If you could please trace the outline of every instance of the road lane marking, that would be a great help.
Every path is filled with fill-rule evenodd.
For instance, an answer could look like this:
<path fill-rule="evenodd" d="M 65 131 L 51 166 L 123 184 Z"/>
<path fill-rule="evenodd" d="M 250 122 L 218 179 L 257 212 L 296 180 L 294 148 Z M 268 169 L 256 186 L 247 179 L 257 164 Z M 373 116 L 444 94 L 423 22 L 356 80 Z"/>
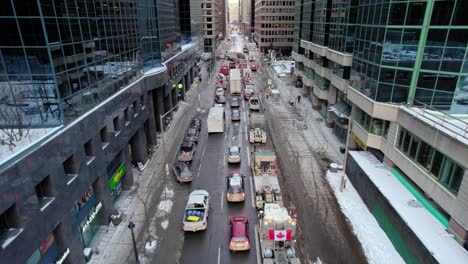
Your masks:
<path fill-rule="evenodd" d="M 254 227 L 255 239 L 256 245 L 256 249 L 257 255 L 256 253 L 257 260 L 257 264 L 261 264 L 262 263 L 261 260 L 261 254 L 260 256 L 262 249 L 261 251 L 258 235 L 259 237 L 257 223 Z"/>
<path fill-rule="evenodd" d="M 245 101 L 243 99 L 242 102 L 242 107 L 245 108 L 245 103 L 244 105 Z M 245 112 L 243 113 L 245 114 Z M 245 119 L 245 115 L 244 116 Z"/>
<path fill-rule="evenodd" d="M 250 169 L 251 166 L 251 157 L 250 150 L 249 146 L 247 146 L 247 150 L 248 160 L 248 165 Z"/>
<path fill-rule="evenodd" d="M 197 175 L 197 179 L 199 179 L 200 172 L 202 163 L 200 162 L 199 166 L 198 167 Z"/>
<path fill-rule="evenodd" d="M 244 125 L 244 133 L 245 133 L 247 138 L 248 138 L 247 131 L 247 127 L 248 126 Z"/>
<path fill-rule="evenodd" d="M 220 246 L 218 249 L 218 262 L 216 263 L 220 264 Z"/>
<path fill-rule="evenodd" d="M 254 191 L 253 191 L 255 187 L 254 187 L 252 179 L 252 177 L 249 177 L 250 184 L 251 188 L 250 187 L 251 197 L 251 202 L 252 208 L 255 208 L 255 203 L 254 199 L 256 198 L 254 194 Z"/>
<path fill-rule="evenodd" d="M 222 192 L 221 195 L 221 209 L 223 209 L 224 197 L 224 192 Z"/>

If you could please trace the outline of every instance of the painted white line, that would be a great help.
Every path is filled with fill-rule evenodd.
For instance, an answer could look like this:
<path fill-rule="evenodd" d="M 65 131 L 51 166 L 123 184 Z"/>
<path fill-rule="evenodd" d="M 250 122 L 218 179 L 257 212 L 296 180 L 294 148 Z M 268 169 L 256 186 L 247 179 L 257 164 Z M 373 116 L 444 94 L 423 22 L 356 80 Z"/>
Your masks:
<path fill-rule="evenodd" d="M 220 204 L 221 209 L 223 209 L 224 199 L 224 192 L 222 192 L 221 195 L 221 206 Z"/>
<path fill-rule="evenodd" d="M 244 105 L 245 101 L 243 99 L 242 102 L 242 107 L 245 108 L 245 103 Z M 245 112 L 244 113 L 245 115 Z M 244 115 L 244 117 L 245 117 L 245 116 Z"/>
<path fill-rule="evenodd" d="M 253 184 L 252 178 L 254 176 L 251 176 L 250 178 L 249 176 L 250 186 L 251 198 L 251 202 L 252 208 L 255 208 L 255 202 L 256 196 L 255 198 L 254 190 L 255 186 Z"/>
<path fill-rule="evenodd" d="M 247 130 L 247 125 L 244 125 L 244 132 L 246 135 L 248 139 Z"/>
<path fill-rule="evenodd" d="M 243 118 L 245 121 L 246 123 L 247 121 L 247 120 L 245 112 L 243 112 Z"/>
<path fill-rule="evenodd" d="M 201 163 L 200 163 L 198 168 L 197 175 L 197 180 L 199 178 L 201 167 Z"/>
<path fill-rule="evenodd" d="M 260 256 L 262 249 L 261 251 L 258 235 L 258 229 L 257 225 L 254 226 L 255 240 L 256 244 L 257 260 L 257 264 L 261 264 L 262 263 L 261 260 L 261 254 Z"/>
<path fill-rule="evenodd" d="M 218 262 L 216 263 L 220 264 L 220 248 L 218 248 Z"/>
<path fill-rule="evenodd" d="M 201 159 L 204 157 L 205 150 L 207 142 L 208 134 L 207 134 L 205 139 L 205 143 L 203 147 Z"/>
<path fill-rule="evenodd" d="M 248 163 L 249 169 L 251 166 L 251 158 L 250 149 L 248 145 L 247 147 L 247 151 Z"/>

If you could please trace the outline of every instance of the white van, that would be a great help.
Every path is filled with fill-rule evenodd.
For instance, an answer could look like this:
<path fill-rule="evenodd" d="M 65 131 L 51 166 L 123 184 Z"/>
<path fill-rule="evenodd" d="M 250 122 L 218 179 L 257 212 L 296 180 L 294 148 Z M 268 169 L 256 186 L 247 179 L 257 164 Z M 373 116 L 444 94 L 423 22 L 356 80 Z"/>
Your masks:
<path fill-rule="evenodd" d="M 255 97 L 250 98 L 249 103 L 249 109 L 252 110 L 258 111 L 260 108 L 260 102 L 258 97 L 254 96 Z"/>

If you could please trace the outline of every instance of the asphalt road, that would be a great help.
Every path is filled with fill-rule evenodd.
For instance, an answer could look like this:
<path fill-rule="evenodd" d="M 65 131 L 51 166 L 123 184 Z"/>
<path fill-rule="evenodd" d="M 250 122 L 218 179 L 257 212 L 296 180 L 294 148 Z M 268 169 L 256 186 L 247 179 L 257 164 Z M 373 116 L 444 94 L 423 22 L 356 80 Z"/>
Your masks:
<path fill-rule="evenodd" d="M 202 189 L 210 192 L 211 202 L 207 230 L 192 233 L 186 232 L 182 252 L 181 263 L 257 263 L 257 257 L 254 228 L 257 218 L 257 214 L 254 203 L 252 184 L 252 177 L 249 166 L 250 148 L 247 138 L 247 125 L 248 108 L 245 103 L 241 103 L 240 109 L 241 113 L 241 122 L 231 122 L 230 115 L 230 96 L 225 106 L 226 117 L 225 124 L 225 132 L 221 134 L 207 134 L 207 112 L 196 116 L 202 119 L 203 125 L 194 161 L 191 166 L 194 179 L 190 186 L 191 190 Z M 228 219 L 232 216 L 246 216 L 250 221 L 249 231 L 251 246 L 251 251 L 230 253 L 228 245 L 229 239 Z M 246 199 L 244 203 L 227 203 L 225 198 L 226 184 L 226 176 L 235 171 L 246 176 L 245 185 Z M 227 151 L 229 146 L 241 146 L 241 164 L 235 165 L 227 165 Z M 212 91 L 210 98 L 214 97 L 215 82 L 206 89 Z M 219 62 L 217 62 L 214 73 L 219 72 Z"/>

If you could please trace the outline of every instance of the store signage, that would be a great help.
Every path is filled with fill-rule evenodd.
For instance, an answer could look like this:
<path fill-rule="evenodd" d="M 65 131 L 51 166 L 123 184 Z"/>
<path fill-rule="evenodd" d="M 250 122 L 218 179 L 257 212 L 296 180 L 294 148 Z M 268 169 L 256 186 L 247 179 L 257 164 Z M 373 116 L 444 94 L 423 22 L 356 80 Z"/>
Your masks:
<path fill-rule="evenodd" d="M 90 215 L 88 219 L 82 227 L 82 231 L 85 232 L 89 227 L 89 226 L 96 216 L 101 208 L 102 208 L 102 202 L 100 202 L 96 207 L 95 209 Z"/>
<path fill-rule="evenodd" d="M 70 249 L 68 247 L 67 249 L 64 253 L 62 257 L 55 263 L 58 264 L 62 264 L 65 260 L 69 254 L 70 253 Z"/>
<path fill-rule="evenodd" d="M 111 192 L 119 182 L 125 173 L 126 171 L 126 165 L 124 162 L 119 168 L 112 178 L 111 179 L 109 183 L 109 188 Z"/>
<path fill-rule="evenodd" d="M 352 139 L 360 146 L 362 150 L 367 151 L 367 147 L 365 143 L 357 136 L 353 133 L 352 134 Z"/>

